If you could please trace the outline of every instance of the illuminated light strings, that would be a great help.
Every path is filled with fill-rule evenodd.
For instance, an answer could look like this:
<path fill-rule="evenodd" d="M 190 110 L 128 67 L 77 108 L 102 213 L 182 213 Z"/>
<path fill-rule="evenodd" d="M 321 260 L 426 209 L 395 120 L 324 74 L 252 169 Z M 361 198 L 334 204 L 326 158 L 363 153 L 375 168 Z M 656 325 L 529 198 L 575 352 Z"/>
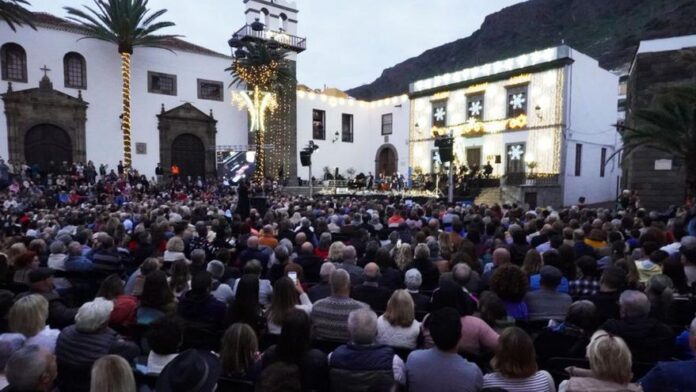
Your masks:
<path fill-rule="evenodd" d="M 125 168 L 131 168 L 132 164 L 131 137 L 131 113 L 130 90 L 131 62 L 131 57 L 130 53 L 124 52 L 121 55 L 122 91 L 122 111 L 121 126 L 123 142 L 123 164 Z"/>
<path fill-rule="evenodd" d="M 248 110 L 250 121 L 250 130 L 256 134 L 256 153 L 257 169 L 254 175 L 255 181 L 263 181 L 265 170 L 265 159 L 264 146 L 266 127 L 266 111 L 273 112 L 277 106 L 277 101 L 274 93 L 263 91 L 257 86 L 251 91 L 241 91 L 232 94 L 234 104 L 241 110 Z"/>

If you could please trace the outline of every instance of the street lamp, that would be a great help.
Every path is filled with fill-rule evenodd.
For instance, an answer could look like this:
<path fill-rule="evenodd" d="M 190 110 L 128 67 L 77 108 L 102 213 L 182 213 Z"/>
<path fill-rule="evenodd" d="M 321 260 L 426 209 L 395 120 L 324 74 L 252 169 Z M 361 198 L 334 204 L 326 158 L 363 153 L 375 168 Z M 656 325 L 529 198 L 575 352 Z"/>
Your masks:
<path fill-rule="evenodd" d="M 310 140 L 307 147 L 300 151 L 300 160 L 302 166 L 307 166 L 309 171 L 309 184 L 310 192 L 309 197 L 312 198 L 313 194 L 313 186 L 312 169 L 311 171 L 312 165 L 312 158 L 311 160 L 312 154 L 320 147 L 316 144 L 311 140 Z"/>

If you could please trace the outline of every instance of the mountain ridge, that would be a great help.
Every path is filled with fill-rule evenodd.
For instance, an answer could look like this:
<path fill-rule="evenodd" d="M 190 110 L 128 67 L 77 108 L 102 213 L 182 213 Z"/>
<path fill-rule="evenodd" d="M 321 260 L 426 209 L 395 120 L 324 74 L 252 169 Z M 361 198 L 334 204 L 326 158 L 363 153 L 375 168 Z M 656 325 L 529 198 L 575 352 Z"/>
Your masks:
<path fill-rule="evenodd" d="M 626 70 L 641 40 L 660 38 L 696 33 L 696 1 L 690 0 L 529 0 L 502 9 L 485 17 L 479 29 L 469 36 L 426 50 L 421 54 L 385 69 L 377 79 L 370 83 L 347 90 L 348 94 L 358 99 L 371 100 L 407 93 L 409 83 L 426 78 L 564 43 L 598 60 L 602 67 L 620 73 Z"/>

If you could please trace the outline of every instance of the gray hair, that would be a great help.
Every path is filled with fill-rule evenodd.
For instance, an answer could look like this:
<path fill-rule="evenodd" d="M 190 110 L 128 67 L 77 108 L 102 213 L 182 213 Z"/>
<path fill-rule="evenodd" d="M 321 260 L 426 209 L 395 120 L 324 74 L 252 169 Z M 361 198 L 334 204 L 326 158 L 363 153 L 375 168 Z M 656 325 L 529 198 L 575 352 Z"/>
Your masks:
<path fill-rule="evenodd" d="M 206 268 L 206 271 L 210 273 L 214 279 L 219 280 L 223 276 L 225 271 L 225 267 L 223 263 L 221 261 L 217 260 L 213 260 L 208 263 L 208 264 Z"/>
<path fill-rule="evenodd" d="M 418 290 L 422 283 L 422 276 L 419 270 L 415 268 L 412 268 L 407 271 L 405 275 L 405 284 L 408 290 Z"/>
<path fill-rule="evenodd" d="M 453 267 L 452 272 L 452 277 L 455 282 L 461 286 L 464 286 L 470 281 L 472 272 L 471 267 L 464 263 L 458 263 Z"/>
<path fill-rule="evenodd" d="M 626 317 L 639 317 L 646 316 L 649 314 L 651 306 L 647 296 L 642 292 L 634 290 L 626 290 L 620 295 L 619 302 L 623 316 Z"/>
<path fill-rule="evenodd" d="M 14 352 L 7 362 L 5 369 L 6 378 L 13 390 L 34 390 L 38 385 L 43 374 L 46 372 L 49 365 L 49 359 L 50 353 L 36 345 L 28 345 Z"/>
<path fill-rule="evenodd" d="M 355 264 L 357 253 L 355 247 L 351 245 L 343 247 L 343 262 L 348 262 L 352 264 Z"/>
<path fill-rule="evenodd" d="M 68 245 L 68 249 L 67 251 L 69 256 L 81 256 L 82 254 L 82 246 L 79 242 L 73 241 Z"/>
<path fill-rule="evenodd" d="M 336 269 L 330 276 L 330 282 L 331 290 L 332 294 L 334 294 L 341 290 L 348 288 L 350 285 L 350 276 L 348 272 L 342 269 Z"/>
<path fill-rule="evenodd" d="M 281 262 L 286 261 L 289 257 L 289 253 L 287 248 L 285 245 L 279 244 L 274 250 L 274 256 L 276 261 Z"/>
<path fill-rule="evenodd" d="M 691 323 L 689 329 L 690 335 L 695 336 L 696 336 L 696 318 L 694 318 Z"/>
<path fill-rule="evenodd" d="M 64 242 L 56 240 L 51 243 L 49 250 L 51 254 L 61 254 L 66 252 L 66 247 L 64 243 Z"/>
<path fill-rule="evenodd" d="M 77 330 L 81 332 L 90 333 L 95 332 L 105 325 L 108 321 L 114 306 L 113 302 L 100 297 L 93 300 L 82 305 L 79 309 L 75 317 L 75 325 Z"/>
<path fill-rule="evenodd" d="M 328 281 L 332 273 L 336 270 L 336 266 L 332 263 L 330 262 L 326 262 L 321 265 L 320 272 L 320 278 L 324 281 Z"/>
<path fill-rule="evenodd" d="M 373 343 L 377 334 L 377 317 L 376 313 L 368 309 L 360 309 L 352 311 L 349 315 L 347 324 L 349 333 L 352 343 L 360 345 L 368 345 Z"/>
<path fill-rule="evenodd" d="M 414 259 L 418 260 L 423 259 L 428 259 L 430 256 L 430 251 L 429 247 L 425 244 L 422 243 L 417 245 L 414 251 Z"/>

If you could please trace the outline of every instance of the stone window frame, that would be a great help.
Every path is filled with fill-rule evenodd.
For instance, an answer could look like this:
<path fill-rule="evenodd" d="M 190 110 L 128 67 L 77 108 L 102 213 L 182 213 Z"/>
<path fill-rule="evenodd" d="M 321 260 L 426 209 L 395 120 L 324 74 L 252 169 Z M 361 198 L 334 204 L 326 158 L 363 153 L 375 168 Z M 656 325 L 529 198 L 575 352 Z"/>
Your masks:
<path fill-rule="evenodd" d="M 25 83 L 28 82 L 27 59 L 27 54 L 24 47 L 14 42 L 7 42 L 0 47 L 1 66 L 2 70 L 1 75 L 2 80 Z M 16 50 L 19 56 L 20 63 L 19 65 L 22 76 L 17 78 L 9 76 L 8 51 L 11 50 Z"/>
<path fill-rule="evenodd" d="M 224 84 L 222 81 L 218 81 L 203 79 L 198 78 L 197 81 L 197 95 L 198 99 L 220 101 L 224 101 Z M 208 84 L 213 85 L 213 84 L 219 87 L 219 95 L 216 97 L 209 95 L 207 96 L 203 94 L 203 84 Z"/>
<path fill-rule="evenodd" d="M 349 113 L 342 113 L 341 120 L 341 138 L 342 142 L 350 143 L 354 143 L 354 115 Z M 346 119 L 350 120 L 346 124 Z M 348 125 L 348 127 L 345 126 Z"/>
<path fill-rule="evenodd" d="M 148 71 L 148 77 L 147 81 L 148 87 L 148 92 L 150 93 L 166 95 L 175 96 L 177 95 L 177 76 L 173 74 L 162 73 L 160 72 Z M 166 77 L 172 79 L 172 90 L 168 91 L 154 88 L 153 77 Z"/>
<path fill-rule="evenodd" d="M 87 89 L 87 78 L 86 61 L 84 57 L 80 53 L 74 52 L 69 52 L 65 54 L 63 59 L 64 75 L 64 86 L 67 88 L 83 89 Z M 71 73 L 74 73 L 78 70 L 72 69 L 70 67 L 77 65 L 73 63 L 72 65 L 68 62 L 71 60 L 77 60 L 79 63 L 79 75 L 81 80 L 79 84 L 71 83 Z"/>
<path fill-rule="evenodd" d="M 312 114 L 312 139 L 317 140 L 326 140 L 326 111 L 318 109 L 313 109 Z M 321 120 L 317 120 L 316 114 L 321 114 Z M 320 128 L 321 136 L 318 132 Z"/>
<path fill-rule="evenodd" d="M 389 135 L 393 134 L 393 113 L 385 113 L 387 114 L 382 114 L 381 119 L 381 135 Z M 384 121 L 388 119 L 390 121 Z"/>

